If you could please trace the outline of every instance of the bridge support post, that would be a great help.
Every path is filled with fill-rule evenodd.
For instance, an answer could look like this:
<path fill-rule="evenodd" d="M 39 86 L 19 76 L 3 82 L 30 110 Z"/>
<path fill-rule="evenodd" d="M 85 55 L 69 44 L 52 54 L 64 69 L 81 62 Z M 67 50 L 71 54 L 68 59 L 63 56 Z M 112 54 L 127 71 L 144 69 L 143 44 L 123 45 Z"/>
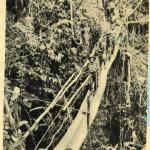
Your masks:
<path fill-rule="evenodd" d="M 91 141 L 90 130 L 90 94 L 87 99 L 87 126 L 88 136 L 87 140 L 88 138 L 87 143 L 87 150 L 90 150 L 91 145 Z"/>

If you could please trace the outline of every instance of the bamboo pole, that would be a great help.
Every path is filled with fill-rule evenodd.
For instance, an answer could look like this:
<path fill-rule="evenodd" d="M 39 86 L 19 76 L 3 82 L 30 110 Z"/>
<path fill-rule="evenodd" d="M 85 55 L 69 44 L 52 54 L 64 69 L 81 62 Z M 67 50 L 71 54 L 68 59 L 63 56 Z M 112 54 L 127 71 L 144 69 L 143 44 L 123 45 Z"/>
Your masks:
<path fill-rule="evenodd" d="M 67 112 L 69 119 L 71 125 L 72 122 L 72 118 L 70 114 L 70 108 L 69 107 L 67 108 Z M 57 80 L 58 80 L 60 86 L 63 86 L 61 84 L 61 80 L 60 82 L 58 75 L 55 76 L 57 76 Z M 63 99 L 64 97 L 64 102 L 67 103 L 67 99 L 66 98 L 64 94 L 64 96 Z"/>
<path fill-rule="evenodd" d="M 71 22 L 71 27 L 73 38 L 74 36 L 74 28 L 73 30 L 74 26 L 73 15 L 73 2 L 74 1 L 70 0 L 70 10 Z"/>
<path fill-rule="evenodd" d="M 73 74 L 72 75 L 64 85 L 58 93 L 57 95 L 52 102 L 51 104 L 50 102 L 50 104 L 45 110 L 37 119 L 35 122 L 27 132 L 23 135 L 23 139 L 25 139 L 29 136 L 30 132 L 34 130 L 37 125 L 41 120 L 49 111 L 51 109 L 52 109 L 57 102 L 58 100 L 58 98 L 62 92 L 65 88 L 75 75 L 75 73 Z"/>
<path fill-rule="evenodd" d="M 90 129 L 90 112 L 91 114 L 90 109 L 90 97 L 88 97 L 87 100 L 87 132 L 88 130 L 87 134 L 88 132 L 88 137 L 87 146 L 88 150 L 92 149 L 91 148 L 91 142 Z"/>
<path fill-rule="evenodd" d="M 73 95 L 65 105 L 63 109 L 64 112 L 69 106 L 73 100 L 77 95 L 80 91 L 86 84 L 90 78 L 90 74 L 81 85 Z"/>

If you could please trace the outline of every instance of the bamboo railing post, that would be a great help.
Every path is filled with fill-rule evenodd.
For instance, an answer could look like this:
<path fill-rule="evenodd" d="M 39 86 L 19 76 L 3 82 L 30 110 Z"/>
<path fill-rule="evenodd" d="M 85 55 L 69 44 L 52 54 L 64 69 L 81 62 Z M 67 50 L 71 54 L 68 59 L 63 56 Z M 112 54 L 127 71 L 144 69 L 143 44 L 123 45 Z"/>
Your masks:
<path fill-rule="evenodd" d="M 88 96 L 87 101 L 87 127 L 88 135 L 87 146 L 88 150 L 90 150 L 91 145 L 91 141 L 90 130 L 90 96 Z"/>
<path fill-rule="evenodd" d="M 81 85 L 78 89 L 69 100 L 65 105 L 63 109 L 64 112 L 69 106 L 73 100 L 77 95 L 80 91 L 86 84 L 90 78 L 90 74 Z"/>

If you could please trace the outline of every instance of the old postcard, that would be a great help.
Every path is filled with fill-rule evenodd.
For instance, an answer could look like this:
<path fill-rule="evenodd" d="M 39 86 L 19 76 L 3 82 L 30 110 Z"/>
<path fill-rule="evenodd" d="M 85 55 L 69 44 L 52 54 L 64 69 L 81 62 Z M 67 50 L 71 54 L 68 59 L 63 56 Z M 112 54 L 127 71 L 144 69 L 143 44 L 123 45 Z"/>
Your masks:
<path fill-rule="evenodd" d="M 149 0 L 7 0 L 2 2 L 1 18 L 5 21 L 1 26 L 3 40 L 0 44 L 2 49 L 2 59 L 0 60 L 2 73 L 1 78 L 2 82 L 1 87 L 1 93 L 3 102 L 1 107 L 2 121 L 2 149 L 7 150 L 150 150 L 148 143 L 149 134 L 148 123 L 148 101 L 148 46 L 149 24 Z"/>

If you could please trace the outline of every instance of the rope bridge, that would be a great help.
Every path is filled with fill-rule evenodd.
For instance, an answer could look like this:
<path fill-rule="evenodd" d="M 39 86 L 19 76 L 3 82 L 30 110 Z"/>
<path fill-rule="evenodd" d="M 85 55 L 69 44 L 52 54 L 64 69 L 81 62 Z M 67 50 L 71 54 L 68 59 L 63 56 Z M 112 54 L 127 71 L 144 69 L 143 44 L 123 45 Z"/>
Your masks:
<path fill-rule="evenodd" d="M 117 54 L 119 46 L 114 49 L 112 56 L 108 60 L 102 61 L 104 53 L 104 51 L 99 53 L 99 46 L 105 36 L 102 35 L 101 37 L 93 49 L 89 57 L 80 70 L 79 69 L 75 71 L 65 83 L 60 90 L 51 103 L 49 103 L 47 108 L 40 114 L 33 124 L 16 143 L 24 141 L 29 135 L 33 133 L 37 129 L 39 123 L 39 126 L 44 117 L 50 113 L 50 111 L 57 107 L 61 108 L 60 109 L 55 116 L 52 121 L 48 126 L 47 129 L 39 141 L 34 150 L 38 149 L 41 143 L 44 139 L 46 135 L 50 132 L 57 121 L 62 112 L 68 115 L 64 116 L 61 124 L 56 131 L 52 136 L 51 140 L 46 149 L 51 148 L 49 147 L 54 146 L 53 143 L 60 132 L 64 127 L 68 121 L 70 122 L 70 126 L 65 127 L 69 129 L 65 133 L 63 138 L 62 138 L 58 144 L 54 149 L 59 150 L 65 149 L 68 147 L 74 150 L 79 149 L 86 136 L 89 131 L 91 125 L 97 113 L 100 102 L 104 92 L 106 86 L 107 76 L 109 70 Z M 83 100 L 79 102 L 77 101 L 80 96 L 84 89 L 88 89 L 84 95 L 85 96 Z M 77 114 L 75 118 L 73 119 L 70 112 L 76 112 Z M 76 109 L 74 106 L 75 103 L 81 103 L 80 107 Z M 65 95 L 68 91 L 70 94 L 67 98 Z M 78 88 L 72 92 L 69 91 L 75 88 L 76 86 Z M 76 139 L 80 139 L 77 144 Z M 35 111 L 36 109 L 31 110 Z M 63 100 L 63 105 L 62 103 Z"/>

